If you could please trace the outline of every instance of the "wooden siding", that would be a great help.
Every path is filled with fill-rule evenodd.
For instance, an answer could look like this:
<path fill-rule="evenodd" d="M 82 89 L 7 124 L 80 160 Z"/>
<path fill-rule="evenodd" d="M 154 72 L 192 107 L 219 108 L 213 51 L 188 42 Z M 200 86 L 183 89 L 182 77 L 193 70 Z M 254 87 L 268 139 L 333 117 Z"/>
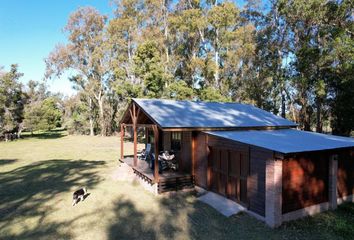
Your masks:
<path fill-rule="evenodd" d="M 265 216 L 265 181 L 266 177 L 265 175 L 266 159 L 273 159 L 273 152 L 269 150 L 253 146 L 250 146 L 250 175 L 248 184 L 248 190 L 250 209 L 254 212 L 262 216 Z"/>
<path fill-rule="evenodd" d="M 162 150 L 166 151 L 170 151 L 171 149 L 171 132 L 163 132 L 163 148 Z"/>
<path fill-rule="evenodd" d="M 248 152 L 249 148 L 249 145 L 241 143 L 226 139 L 222 138 L 216 136 L 208 135 L 208 146 L 213 147 L 219 148 L 236 149 L 243 152 Z"/>
<path fill-rule="evenodd" d="M 206 189 L 208 187 L 207 182 L 208 161 L 208 152 L 207 139 L 207 135 L 203 133 L 199 132 L 198 132 L 196 136 L 196 144 L 195 149 L 196 147 L 195 164 L 195 179 L 196 185 Z"/>
<path fill-rule="evenodd" d="M 182 132 L 181 149 L 179 156 L 180 171 L 191 173 L 191 168 L 192 162 L 191 164 L 192 158 L 192 132 L 188 131 L 190 132 Z"/>
<path fill-rule="evenodd" d="M 337 193 L 339 198 L 340 198 L 354 194 L 354 148 L 353 150 L 349 150 L 343 151 L 338 155 L 338 163 L 337 182 Z"/>
<path fill-rule="evenodd" d="M 173 191 L 176 191 L 184 189 L 193 188 L 194 186 L 194 177 L 190 175 L 184 175 L 186 176 L 181 176 L 173 178 L 170 178 L 160 179 L 158 186 L 158 192 L 161 193 Z"/>
<path fill-rule="evenodd" d="M 210 157 L 209 159 L 211 167 L 211 190 L 227 197 L 237 202 L 241 203 L 245 206 L 249 206 L 247 186 L 249 174 L 249 155 L 248 151 L 239 151 L 238 149 L 210 147 Z"/>
<path fill-rule="evenodd" d="M 329 161 L 329 154 L 324 152 L 311 152 L 313 153 L 302 154 L 289 158 L 283 160 L 283 166 L 282 195 L 282 214 L 286 213 L 328 201 Z"/>
<path fill-rule="evenodd" d="M 265 149 L 256 147 L 241 143 L 236 142 L 199 132 L 196 136 L 196 151 L 195 174 L 196 185 L 208 189 L 208 152 L 211 147 L 221 148 L 230 150 L 230 160 L 229 164 L 231 169 L 228 170 L 233 171 L 233 162 L 237 157 L 237 155 L 231 153 L 237 151 L 249 152 L 249 175 L 247 181 L 241 184 L 247 184 L 247 190 L 248 206 L 250 210 L 262 216 L 265 216 L 265 160 L 273 157 L 273 152 Z M 231 184 L 228 190 L 231 195 L 238 189 L 234 189 Z"/>

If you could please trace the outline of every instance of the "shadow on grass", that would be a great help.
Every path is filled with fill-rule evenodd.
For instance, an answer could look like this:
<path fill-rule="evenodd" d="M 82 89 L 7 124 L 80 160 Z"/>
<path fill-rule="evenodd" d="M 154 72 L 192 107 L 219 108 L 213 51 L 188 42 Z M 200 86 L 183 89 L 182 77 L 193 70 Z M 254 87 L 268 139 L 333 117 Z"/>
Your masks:
<path fill-rule="evenodd" d="M 297 220 L 288 222 L 283 224 L 279 229 L 287 229 L 292 230 L 296 229 L 300 230 L 301 228 L 302 236 L 299 232 L 299 238 L 309 238 L 307 234 L 312 233 L 313 239 L 354 239 L 354 203 L 345 203 L 338 206 L 337 210 L 323 212 L 323 213 Z"/>
<path fill-rule="evenodd" d="M 178 194 L 161 198 L 155 198 L 159 205 L 159 212 L 138 210 L 133 201 L 123 197 L 116 201 L 114 212 L 115 216 L 111 222 L 113 223 L 108 229 L 108 239 L 329 239 L 353 239 L 353 228 L 354 204 L 344 205 L 336 211 L 332 211 L 312 217 L 307 218 L 287 223 L 276 229 L 271 229 L 262 222 L 244 213 L 229 217 L 225 217 L 209 206 L 197 200 L 192 194 L 178 193 Z"/>
<path fill-rule="evenodd" d="M 114 223 L 109 227 L 108 232 L 108 239 L 156 239 L 156 233 L 153 225 L 148 224 L 145 219 L 146 217 L 145 213 L 138 211 L 130 200 L 121 198 L 116 201 L 115 206 L 114 212 L 116 217 L 114 219 Z"/>
<path fill-rule="evenodd" d="M 15 162 L 19 160 L 15 159 L 0 159 L 0 166 L 4 166 L 3 165 L 15 163 Z"/>
<path fill-rule="evenodd" d="M 61 138 L 67 136 L 67 135 L 66 131 L 62 130 L 52 130 L 50 131 L 42 132 L 38 133 L 34 133 L 33 135 L 29 133 L 24 134 L 21 136 L 25 139 L 31 138 L 42 139 L 54 139 Z"/>
<path fill-rule="evenodd" d="M 0 178 L 0 236 L 1 239 L 23 239 L 30 238 L 34 239 L 45 238 L 49 235 L 57 239 L 65 239 L 70 238 L 70 234 L 57 230 L 61 227 L 70 228 L 70 222 L 52 222 L 45 221 L 45 217 L 54 210 L 55 206 L 50 206 L 46 205 L 47 201 L 53 198 L 61 199 L 61 195 L 80 186 L 85 186 L 89 188 L 103 180 L 99 177 L 97 168 L 104 165 L 105 161 L 70 160 L 60 159 L 51 159 L 20 167 L 11 171 L 1 173 Z M 15 234 L 9 232 L 10 226 L 15 224 L 25 219 L 31 219 L 39 219 L 32 229 L 24 229 Z"/>
<path fill-rule="evenodd" d="M 158 212 L 151 210 L 144 211 L 138 210 L 133 201 L 124 197 L 119 198 L 115 203 L 113 223 L 108 229 L 108 239 L 193 239 L 202 239 L 200 234 L 209 228 L 207 232 L 203 235 L 210 239 L 215 239 L 213 233 L 211 236 L 209 233 L 214 231 L 218 231 L 218 229 L 212 229 L 209 224 L 210 218 L 205 218 L 204 211 L 199 212 L 199 202 L 195 201 L 191 202 L 187 199 L 194 198 L 192 193 L 179 193 L 169 197 L 158 198 L 154 199 L 159 203 L 159 210 Z M 218 213 L 212 211 L 212 215 Z"/>

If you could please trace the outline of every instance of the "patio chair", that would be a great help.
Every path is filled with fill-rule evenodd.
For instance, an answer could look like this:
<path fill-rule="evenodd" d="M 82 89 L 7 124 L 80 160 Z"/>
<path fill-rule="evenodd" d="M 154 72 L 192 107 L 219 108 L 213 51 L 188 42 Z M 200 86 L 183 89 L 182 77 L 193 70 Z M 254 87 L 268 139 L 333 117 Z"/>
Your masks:
<path fill-rule="evenodd" d="M 166 163 L 167 167 L 168 168 L 173 170 L 176 171 L 178 170 L 178 164 L 176 160 L 175 155 L 173 152 L 165 151 L 164 151 L 161 156 L 162 159 L 166 161 L 162 161 Z"/>
<path fill-rule="evenodd" d="M 147 161 L 149 156 L 151 152 L 151 144 L 147 144 L 146 147 L 146 149 L 143 149 L 140 154 L 139 157 L 140 161 L 141 160 Z"/>
<path fill-rule="evenodd" d="M 166 162 L 159 158 L 158 162 L 159 166 L 159 173 L 161 174 L 164 170 L 168 169 L 168 164 Z M 155 158 L 155 154 L 150 154 L 151 158 L 150 156 L 150 166 L 152 170 L 154 170 Z"/>

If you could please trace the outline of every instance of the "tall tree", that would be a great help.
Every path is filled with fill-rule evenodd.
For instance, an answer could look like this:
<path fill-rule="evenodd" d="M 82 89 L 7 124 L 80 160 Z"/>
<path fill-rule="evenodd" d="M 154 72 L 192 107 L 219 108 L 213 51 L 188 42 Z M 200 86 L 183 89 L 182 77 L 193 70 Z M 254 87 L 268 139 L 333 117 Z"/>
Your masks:
<path fill-rule="evenodd" d="M 6 72 L 0 70 L 0 133 L 13 131 L 17 131 L 20 136 L 22 129 L 23 112 L 25 101 L 25 97 L 22 85 L 18 80 L 24 75 L 18 71 L 18 65 L 14 63 L 11 67 L 10 71 Z"/>
<path fill-rule="evenodd" d="M 134 56 L 134 72 L 138 78 L 142 79 L 144 86 L 144 94 L 150 97 L 154 98 L 158 98 L 162 96 L 164 90 L 165 84 L 168 80 L 168 76 L 165 74 L 162 62 L 161 63 L 160 53 L 158 47 L 156 43 L 151 41 L 147 41 L 138 47 L 136 54 Z"/>
<path fill-rule="evenodd" d="M 329 114 L 334 135 L 335 134 L 350 136 L 354 130 L 354 62 L 354 35 L 353 6 L 352 1 L 345 0 L 343 1 L 333 1 L 328 3 L 328 11 L 327 15 L 328 23 L 326 28 L 328 33 L 326 41 L 328 41 L 327 54 L 325 60 L 329 62 L 328 66 L 325 70 L 327 74 L 325 79 L 328 87 L 329 96 Z"/>
<path fill-rule="evenodd" d="M 209 39 L 211 40 L 211 44 L 213 48 L 215 69 L 214 67 L 214 87 L 219 88 L 221 87 L 220 78 L 220 67 L 222 64 L 221 58 L 223 54 L 227 54 L 229 47 L 227 46 L 230 40 L 230 35 L 232 35 L 232 31 L 236 30 L 238 21 L 237 16 L 238 18 L 239 11 L 237 7 L 233 3 L 229 2 L 225 2 L 219 5 L 217 0 L 208 13 L 207 18 L 210 25 L 209 32 Z"/>
<path fill-rule="evenodd" d="M 47 71 L 46 77 L 59 76 L 65 71 L 71 69 L 78 73 L 70 79 L 75 83 L 77 87 L 81 89 L 87 93 L 90 112 L 93 112 L 93 105 L 97 103 L 99 111 L 99 116 L 101 135 L 106 135 L 107 129 L 105 118 L 104 107 L 106 95 L 105 94 L 106 86 L 111 74 L 109 67 L 109 54 L 106 43 L 106 36 L 104 30 L 107 17 L 101 15 L 97 10 L 91 7 L 84 7 L 79 9 L 71 15 L 65 29 L 68 34 L 68 43 L 65 45 L 58 45 L 46 60 Z M 93 123 L 90 126 L 90 135 L 94 134 Z M 94 122 L 93 114 L 90 114 L 90 123 Z"/>

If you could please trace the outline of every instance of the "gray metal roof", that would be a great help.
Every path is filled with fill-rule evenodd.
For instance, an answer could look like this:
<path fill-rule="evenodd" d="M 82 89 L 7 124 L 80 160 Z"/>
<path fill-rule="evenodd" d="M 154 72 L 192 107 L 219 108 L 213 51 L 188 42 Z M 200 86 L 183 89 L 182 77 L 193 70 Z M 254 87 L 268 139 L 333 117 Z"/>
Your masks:
<path fill-rule="evenodd" d="M 265 130 L 233 131 L 207 131 L 206 133 L 228 139 L 252 145 L 264 148 L 286 154 L 289 153 L 293 153 L 313 151 L 325 150 L 350 147 L 354 147 L 354 138 L 322 134 L 312 132 L 302 131 L 294 129 L 281 129 L 277 130 Z"/>
<path fill-rule="evenodd" d="M 296 126 L 295 123 L 258 108 L 251 105 L 236 103 L 199 102 L 193 101 L 158 100 L 156 99 L 133 99 L 153 120 L 163 128 L 221 128 L 244 127 L 263 127 Z"/>

